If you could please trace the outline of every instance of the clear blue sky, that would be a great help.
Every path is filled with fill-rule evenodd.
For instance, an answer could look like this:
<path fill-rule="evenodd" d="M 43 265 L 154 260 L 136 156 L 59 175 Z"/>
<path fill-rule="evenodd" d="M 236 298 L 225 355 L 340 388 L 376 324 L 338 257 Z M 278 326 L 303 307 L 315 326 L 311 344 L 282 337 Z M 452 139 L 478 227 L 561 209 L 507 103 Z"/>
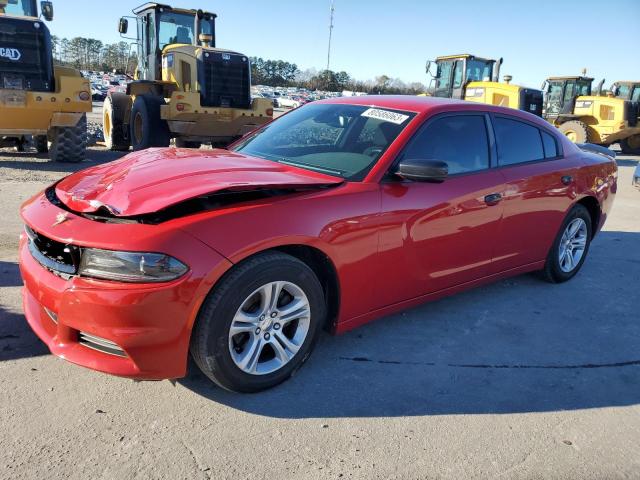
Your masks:
<path fill-rule="evenodd" d="M 640 80 L 639 34 L 640 30 L 640 0 L 539 0 L 531 1 L 477 0 L 433 1 L 421 0 L 335 0 L 335 12 L 331 69 L 346 71 L 358 79 L 365 80 L 383 74 L 409 81 L 428 82 L 424 71 L 425 61 L 446 54 L 469 53 L 492 58 L 505 57 L 501 73 L 513 75 L 515 83 L 538 88 L 546 76 L 579 74 L 583 67 L 598 80 L 605 76 L 607 85 L 616 80 Z M 330 0 L 176 0 L 164 2 L 177 6 L 210 10 L 218 14 L 217 46 L 243 52 L 248 55 L 294 62 L 302 69 L 314 67 L 319 70 L 326 67 L 326 59 Z M 54 34 L 62 37 L 85 36 L 108 42 L 118 41 L 117 20 L 143 2 L 130 0 L 54 0 L 55 19 L 49 26 Z"/>

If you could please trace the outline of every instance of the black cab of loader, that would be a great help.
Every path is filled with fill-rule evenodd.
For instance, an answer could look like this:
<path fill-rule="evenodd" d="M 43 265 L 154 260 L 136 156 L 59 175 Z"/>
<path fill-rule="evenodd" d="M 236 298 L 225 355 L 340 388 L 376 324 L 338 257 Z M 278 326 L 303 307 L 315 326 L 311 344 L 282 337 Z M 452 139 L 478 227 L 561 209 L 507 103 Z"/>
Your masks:
<path fill-rule="evenodd" d="M 163 49 L 169 45 L 190 45 L 215 48 L 215 24 L 216 14 L 199 10 L 191 10 L 178 8 L 156 3 L 147 3 L 133 10 L 136 16 L 137 30 L 138 65 L 137 80 L 144 80 L 157 81 L 161 80 L 162 56 Z M 128 30 L 128 22 L 126 17 L 121 17 L 118 30 L 122 34 L 126 34 Z"/>
<path fill-rule="evenodd" d="M 544 117 L 548 119 L 555 119 L 559 117 L 568 117 L 573 116 L 576 98 L 580 96 L 590 96 L 592 93 L 592 86 L 593 78 L 584 76 L 575 76 L 571 77 L 549 77 L 543 84 L 542 89 L 544 93 Z M 604 82 L 604 79 L 599 85 L 597 90 L 600 91 Z"/>
<path fill-rule="evenodd" d="M 626 81 L 617 81 L 612 85 L 611 90 L 613 96 L 629 101 L 634 102 L 640 102 L 640 82 Z"/>
<path fill-rule="evenodd" d="M 465 54 L 463 55 L 457 55 L 438 57 L 435 61 L 436 67 L 434 96 L 439 97 L 459 99 L 465 99 L 465 87 L 469 82 L 478 81 L 498 81 L 500 67 L 502 59 L 498 60 L 488 59 L 477 57 L 473 55 Z M 431 62 L 427 62 L 427 72 L 430 72 Z"/>
<path fill-rule="evenodd" d="M 0 89 L 12 89 L 30 91 L 50 92 L 54 90 L 54 73 L 50 31 L 45 24 L 39 20 L 36 0 L 0 0 Z M 42 1 L 41 6 L 42 15 L 47 22 L 53 19 L 53 7 L 51 1 Z"/>

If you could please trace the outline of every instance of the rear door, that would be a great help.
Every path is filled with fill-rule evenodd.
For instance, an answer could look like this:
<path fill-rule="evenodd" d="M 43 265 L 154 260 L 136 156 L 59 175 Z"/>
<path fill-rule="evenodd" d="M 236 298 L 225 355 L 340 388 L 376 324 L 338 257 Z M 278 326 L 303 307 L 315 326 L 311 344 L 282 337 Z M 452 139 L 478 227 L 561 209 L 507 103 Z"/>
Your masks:
<path fill-rule="evenodd" d="M 554 131 L 527 122 L 515 117 L 492 114 L 491 118 L 496 140 L 499 170 L 503 176 L 506 184 L 502 199 L 503 207 L 503 218 L 496 240 L 496 249 L 491 269 L 493 273 L 508 270 L 544 260 L 558 231 L 568 209 L 574 201 L 574 179 L 581 164 L 577 158 L 569 159 L 563 155 L 561 144 Z"/>
<path fill-rule="evenodd" d="M 428 121 L 409 142 L 398 158 L 447 161 L 450 175 L 443 183 L 432 183 L 407 181 L 391 176 L 381 184 L 381 215 L 379 252 L 377 265 L 379 278 L 377 294 L 378 307 L 385 306 L 467 282 L 487 275 L 490 269 L 495 238 L 502 213 L 501 203 L 492 200 L 504 187 L 500 171 L 490 168 L 494 150 L 492 137 L 488 128 L 488 116 L 480 112 L 439 115 Z"/>

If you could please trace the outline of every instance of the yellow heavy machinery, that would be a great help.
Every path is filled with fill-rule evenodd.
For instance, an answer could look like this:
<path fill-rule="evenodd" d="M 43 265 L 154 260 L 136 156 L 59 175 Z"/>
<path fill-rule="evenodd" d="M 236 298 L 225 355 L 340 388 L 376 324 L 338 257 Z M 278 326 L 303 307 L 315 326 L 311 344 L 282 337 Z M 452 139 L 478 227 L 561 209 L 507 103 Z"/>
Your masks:
<path fill-rule="evenodd" d="M 548 78 L 543 85 L 545 96 L 543 116 L 575 143 L 592 143 L 608 146 L 614 143 L 619 143 L 624 153 L 640 153 L 640 104 L 637 100 L 640 92 L 634 94 L 633 82 L 617 82 L 617 84 L 628 88 L 618 88 L 618 97 L 613 91 L 606 95 L 602 94 L 603 79 L 592 93 L 593 78 L 584 75 L 579 76 L 557 77 Z M 636 101 L 632 101 L 635 94 Z"/>
<path fill-rule="evenodd" d="M 64 162 L 78 162 L 84 158 L 87 140 L 86 129 L 86 113 L 92 109 L 90 84 L 77 70 L 53 65 L 51 38 L 48 28 L 38 17 L 36 0 L 0 0 L 0 146 L 14 146 L 22 151 L 27 136 L 33 136 L 37 150 L 41 153 L 48 151 L 52 160 Z M 53 4 L 44 0 L 41 4 L 42 15 L 47 22 L 53 20 Z"/>
<path fill-rule="evenodd" d="M 499 82 L 500 68 L 503 60 L 487 59 L 468 54 L 462 54 L 437 57 L 435 62 L 428 61 L 426 69 L 428 74 L 432 75 L 435 82 L 433 96 L 440 97 L 459 99 L 513 108 L 523 110 L 540 116 L 542 112 L 542 92 L 510 83 L 512 76 L 504 76 L 504 83 Z M 435 63 L 436 71 L 435 75 L 431 74 L 431 67 Z"/>
<path fill-rule="evenodd" d="M 107 146 L 114 150 L 126 150 L 131 146 L 136 150 L 152 147 L 168 146 L 171 138 L 176 138 L 176 146 L 197 148 L 204 142 L 210 142 L 215 146 L 224 146 L 272 119 L 273 107 L 269 99 L 251 98 L 250 60 L 246 55 L 215 47 L 215 24 L 216 14 L 197 10 L 182 9 L 156 3 L 147 3 L 133 10 L 137 27 L 137 68 L 134 76 L 135 80 L 128 85 L 126 93 L 111 93 L 105 100 L 103 110 L 104 135 Z M 119 31 L 123 36 L 128 31 L 128 20 L 124 16 L 119 23 Z"/>

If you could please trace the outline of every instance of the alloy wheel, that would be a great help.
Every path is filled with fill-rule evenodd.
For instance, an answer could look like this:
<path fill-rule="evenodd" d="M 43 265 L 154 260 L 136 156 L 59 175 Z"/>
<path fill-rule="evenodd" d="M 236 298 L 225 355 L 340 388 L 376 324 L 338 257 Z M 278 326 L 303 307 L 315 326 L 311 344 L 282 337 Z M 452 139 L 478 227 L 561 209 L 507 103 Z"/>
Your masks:
<path fill-rule="evenodd" d="M 581 218 L 576 218 L 567 225 L 560 241 L 558 255 L 560 269 L 566 273 L 572 272 L 579 264 L 584 254 L 587 243 L 588 230 L 585 221 Z"/>
<path fill-rule="evenodd" d="M 229 351 L 236 366 L 246 373 L 254 375 L 262 375 L 272 373 L 284 367 L 296 354 L 303 344 L 309 332 L 311 311 L 309 301 L 303 290 L 293 283 L 284 281 L 269 282 L 257 289 L 244 300 L 234 316 L 229 329 Z"/>

